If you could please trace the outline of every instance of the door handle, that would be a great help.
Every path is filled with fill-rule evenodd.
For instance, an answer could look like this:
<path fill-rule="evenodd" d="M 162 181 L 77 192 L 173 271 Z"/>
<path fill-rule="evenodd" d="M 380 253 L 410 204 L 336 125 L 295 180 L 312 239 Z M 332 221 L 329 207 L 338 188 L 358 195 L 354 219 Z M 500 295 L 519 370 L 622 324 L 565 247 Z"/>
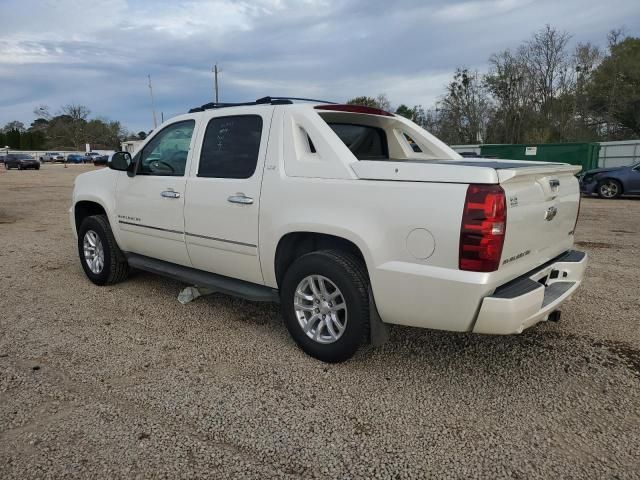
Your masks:
<path fill-rule="evenodd" d="M 228 201 L 231 203 L 245 204 L 246 205 L 253 204 L 253 198 L 245 196 L 244 194 L 240 193 L 228 197 Z"/>
<path fill-rule="evenodd" d="M 180 194 L 181 193 L 170 190 L 166 191 L 162 191 L 161 193 L 161 196 L 165 198 L 173 198 L 175 199 L 180 198 Z"/>

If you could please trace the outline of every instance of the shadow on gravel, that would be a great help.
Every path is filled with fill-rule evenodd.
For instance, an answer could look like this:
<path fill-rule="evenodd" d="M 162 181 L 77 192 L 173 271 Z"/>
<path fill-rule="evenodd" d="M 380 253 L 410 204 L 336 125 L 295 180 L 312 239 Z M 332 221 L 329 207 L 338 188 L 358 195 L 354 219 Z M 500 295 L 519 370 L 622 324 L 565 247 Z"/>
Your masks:
<path fill-rule="evenodd" d="M 596 364 L 608 369 L 621 367 L 640 378 L 640 349 L 622 342 L 606 341 L 597 341 L 588 337 L 549 330 L 542 324 L 520 335 L 506 336 L 489 336 L 466 333 L 449 332 L 391 325 L 389 341 L 380 347 L 365 345 L 348 364 L 352 368 L 370 370 L 374 363 L 376 369 L 382 365 L 412 364 L 421 369 L 425 365 L 438 370 L 451 368 L 481 371 L 485 373 L 527 365 L 538 365 L 540 369 L 563 369 L 566 373 L 575 368 L 577 362 L 584 366 Z M 214 293 L 196 299 L 194 303 L 205 303 L 207 307 L 229 309 L 230 321 L 259 326 L 271 326 L 270 331 L 284 330 L 279 305 L 245 300 L 218 293 Z M 161 295 L 175 296 L 176 304 L 179 291 L 187 285 L 179 282 L 143 272 L 136 272 L 128 281 L 141 282 L 162 290 Z M 293 342 L 286 334 L 285 338 L 293 347 Z"/>
<path fill-rule="evenodd" d="M 0 209 L 0 224 L 10 224 L 15 223 L 16 219 L 15 218 L 11 216 L 3 210 Z"/>
<path fill-rule="evenodd" d="M 464 365 L 498 367 L 502 365 L 507 367 L 524 363 L 531 360 L 543 367 L 549 362 L 557 362 L 560 357 L 566 357 L 565 371 L 569 369 L 569 364 L 581 360 L 586 364 L 598 364 L 607 369 L 621 367 L 640 379 L 640 349 L 623 342 L 595 340 L 589 337 L 539 329 L 512 336 L 488 336 L 465 333 L 459 333 L 423 330 L 409 327 L 393 326 L 390 340 L 383 348 L 390 344 L 393 351 L 380 352 L 381 355 L 416 356 L 423 356 L 425 361 L 442 362 L 444 354 L 449 356 L 448 362 L 462 361 Z M 378 355 L 376 349 L 369 349 L 368 355 Z"/>

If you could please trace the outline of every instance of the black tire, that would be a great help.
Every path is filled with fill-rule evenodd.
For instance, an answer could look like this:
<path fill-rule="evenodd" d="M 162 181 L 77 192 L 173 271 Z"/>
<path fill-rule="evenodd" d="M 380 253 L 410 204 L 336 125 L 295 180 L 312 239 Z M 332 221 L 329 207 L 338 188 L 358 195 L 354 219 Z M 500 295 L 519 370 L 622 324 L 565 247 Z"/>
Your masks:
<path fill-rule="evenodd" d="M 88 278 L 96 285 L 110 285 L 123 281 L 128 277 L 129 271 L 129 266 L 126 258 L 118 246 L 109 224 L 106 215 L 96 215 L 87 217 L 83 220 L 78 231 L 78 251 L 81 264 Z M 102 270 L 97 273 L 92 272 L 87 263 L 85 256 L 83 244 L 85 235 L 88 230 L 94 231 L 98 236 L 102 244 L 104 252 L 104 264 Z"/>
<path fill-rule="evenodd" d="M 6 170 L 9 170 L 10 168 L 8 164 L 6 163 L 5 162 L 4 166 Z"/>
<path fill-rule="evenodd" d="M 39 165 L 35 167 L 35 170 L 40 170 L 40 166 Z"/>
<path fill-rule="evenodd" d="M 620 197 L 623 192 L 622 184 L 618 180 L 607 178 L 599 182 L 597 186 L 597 192 L 600 198 L 609 199 L 615 199 Z"/>
<path fill-rule="evenodd" d="M 369 336 L 369 297 L 368 292 L 369 280 L 365 266 L 359 258 L 351 254 L 335 250 L 323 250 L 303 255 L 294 262 L 284 275 L 281 291 L 281 307 L 286 327 L 296 343 L 305 352 L 316 359 L 329 363 L 342 362 L 352 357 L 361 345 Z M 341 292 L 347 307 L 345 330 L 339 338 L 332 343 L 322 344 L 307 336 L 298 321 L 294 306 L 295 291 L 302 280 L 309 275 L 321 275 L 335 284 Z"/>

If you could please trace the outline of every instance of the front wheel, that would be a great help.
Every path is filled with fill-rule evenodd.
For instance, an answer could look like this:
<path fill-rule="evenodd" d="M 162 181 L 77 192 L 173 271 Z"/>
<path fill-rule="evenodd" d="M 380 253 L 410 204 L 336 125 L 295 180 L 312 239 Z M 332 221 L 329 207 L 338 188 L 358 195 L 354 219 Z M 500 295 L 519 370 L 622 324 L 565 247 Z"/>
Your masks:
<path fill-rule="evenodd" d="M 622 185 L 617 180 L 611 179 L 606 179 L 599 183 L 597 191 L 601 198 L 610 199 L 614 199 L 619 197 L 622 193 Z"/>
<path fill-rule="evenodd" d="M 117 283 L 127 278 L 129 271 L 128 263 L 122 252 L 118 246 L 111 230 L 107 217 L 103 215 L 96 215 L 85 218 L 78 231 L 78 251 L 82 266 L 88 278 L 96 285 L 107 285 Z"/>
<path fill-rule="evenodd" d="M 282 282 L 281 297 L 281 306 L 287 329 L 300 348 L 311 356 L 325 362 L 332 363 L 342 362 L 352 357 L 369 334 L 369 300 L 368 289 L 369 281 L 365 266 L 359 258 L 351 254 L 334 250 L 323 250 L 304 255 L 297 259 L 287 271 Z"/>

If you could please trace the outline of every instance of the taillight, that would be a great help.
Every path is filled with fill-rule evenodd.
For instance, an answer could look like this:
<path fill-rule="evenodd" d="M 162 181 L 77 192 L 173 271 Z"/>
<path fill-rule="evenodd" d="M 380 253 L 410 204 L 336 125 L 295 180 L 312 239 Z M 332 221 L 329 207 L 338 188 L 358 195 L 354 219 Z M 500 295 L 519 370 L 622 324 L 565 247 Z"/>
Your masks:
<path fill-rule="evenodd" d="M 506 230 L 506 201 L 504 190 L 498 185 L 477 185 L 471 184 L 467 190 L 461 225 L 459 253 L 459 270 L 483 272 L 490 272 L 498 269 L 500 262 Z"/>

